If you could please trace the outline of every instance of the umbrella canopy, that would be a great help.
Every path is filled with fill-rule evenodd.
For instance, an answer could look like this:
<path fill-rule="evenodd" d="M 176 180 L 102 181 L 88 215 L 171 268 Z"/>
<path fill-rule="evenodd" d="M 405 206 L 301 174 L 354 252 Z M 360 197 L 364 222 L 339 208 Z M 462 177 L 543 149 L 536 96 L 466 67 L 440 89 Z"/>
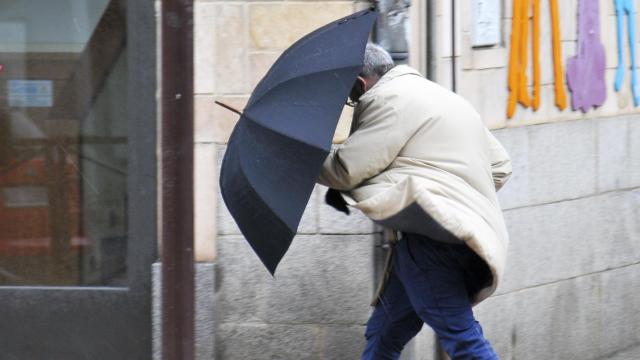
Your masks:
<path fill-rule="evenodd" d="M 256 87 L 231 135 L 221 168 L 220 185 L 225 204 L 245 237 L 257 255 L 272 274 L 288 249 L 295 234 L 324 160 L 330 150 L 332 138 L 345 101 L 362 67 L 366 44 L 377 15 L 376 10 L 371 9 L 356 13 L 326 25 L 303 37 L 283 53 Z"/>

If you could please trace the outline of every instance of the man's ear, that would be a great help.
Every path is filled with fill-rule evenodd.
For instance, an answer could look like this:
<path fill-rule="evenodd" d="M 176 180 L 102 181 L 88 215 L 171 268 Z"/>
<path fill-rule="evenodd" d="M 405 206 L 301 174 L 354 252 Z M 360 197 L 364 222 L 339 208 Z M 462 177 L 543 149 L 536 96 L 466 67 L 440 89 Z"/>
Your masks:
<path fill-rule="evenodd" d="M 364 77 L 360 76 L 357 76 L 356 83 L 356 84 L 361 92 L 361 94 L 362 94 L 368 90 L 367 85 L 368 87 L 368 83 L 367 81 Z"/>
<path fill-rule="evenodd" d="M 352 102 L 356 102 L 359 100 L 360 96 L 364 94 L 366 90 L 367 83 L 365 79 L 363 77 L 359 76 L 358 76 L 355 81 L 351 90 L 349 97 Z"/>

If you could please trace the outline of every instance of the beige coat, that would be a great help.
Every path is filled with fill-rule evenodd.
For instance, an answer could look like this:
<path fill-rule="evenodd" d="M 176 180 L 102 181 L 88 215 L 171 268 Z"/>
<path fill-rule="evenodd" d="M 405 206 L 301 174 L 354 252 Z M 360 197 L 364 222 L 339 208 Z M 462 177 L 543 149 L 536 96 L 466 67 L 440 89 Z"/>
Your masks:
<path fill-rule="evenodd" d="M 465 243 L 487 262 L 493 274 L 493 283 L 474 296 L 473 303 L 477 304 L 493 293 L 500 281 L 505 265 L 508 236 L 496 193 L 511 174 L 510 160 L 505 150 L 486 128 L 479 115 L 466 100 L 421 76 L 418 72 L 407 66 L 396 66 L 382 77 L 373 87 L 362 96 L 355 110 L 352 133 L 343 145 L 332 151 L 325 161 L 318 183 L 341 191 L 348 204 L 361 210 L 374 221 L 401 231 L 422 233 L 442 241 Z"/>

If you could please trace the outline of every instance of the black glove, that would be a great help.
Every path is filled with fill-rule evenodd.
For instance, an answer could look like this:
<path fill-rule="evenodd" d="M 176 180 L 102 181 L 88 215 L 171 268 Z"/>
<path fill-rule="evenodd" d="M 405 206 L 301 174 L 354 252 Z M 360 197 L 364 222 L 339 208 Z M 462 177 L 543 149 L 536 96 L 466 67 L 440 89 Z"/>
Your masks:
<path fill-rule="evenodd" d="M 350 211 L 346 203 L 342 197 L 339 191 L 331 188 L 330 187 L 325 195 L 325 202 L 332 207 L 337 210 L 349 215 Z"/>

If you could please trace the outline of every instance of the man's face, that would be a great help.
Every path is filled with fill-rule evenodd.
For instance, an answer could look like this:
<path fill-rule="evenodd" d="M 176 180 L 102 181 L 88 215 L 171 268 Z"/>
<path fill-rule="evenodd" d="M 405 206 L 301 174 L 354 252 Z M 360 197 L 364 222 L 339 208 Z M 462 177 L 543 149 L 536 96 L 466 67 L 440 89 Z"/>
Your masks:
<path fill-rule="evenodd" d="M 366 81 L 364 77 L 358 76 L 353 86 L 349 95 L 349 99 L 353 102 L 357 102 L 362 95 L 366 92 Z"/>
<path fill-rule="evenodd" d="M 360 97 L 369 90 L 376 84 L 379 79 L 378 77 L 370 77 L 358 76 L 352 88 L 350 93 L 349 98 L 353 103 L 358 102 Z"/>

